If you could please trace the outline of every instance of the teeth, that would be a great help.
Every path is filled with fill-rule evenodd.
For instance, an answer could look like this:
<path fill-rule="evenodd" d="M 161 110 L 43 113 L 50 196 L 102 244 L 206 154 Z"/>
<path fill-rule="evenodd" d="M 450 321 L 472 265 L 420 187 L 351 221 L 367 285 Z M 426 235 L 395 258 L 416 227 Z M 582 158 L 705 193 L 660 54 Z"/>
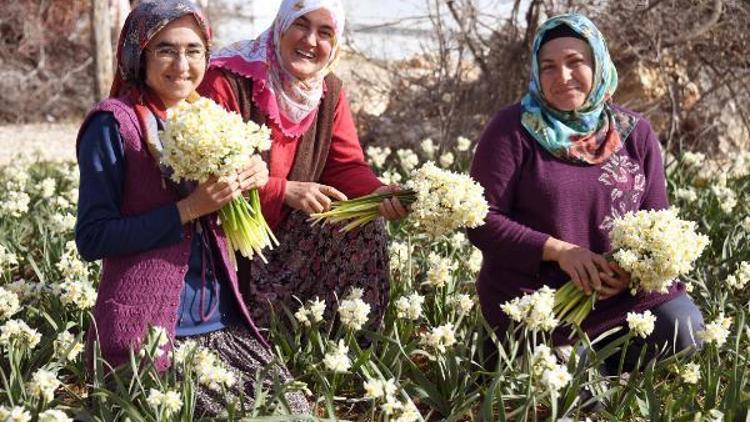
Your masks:
<path fill-rule="evenodd" d="M 296 52 L 304 57 L 311 59 L 312 59 L 316 56 L 314 54 L 310 53 L 297 49 Z"/>

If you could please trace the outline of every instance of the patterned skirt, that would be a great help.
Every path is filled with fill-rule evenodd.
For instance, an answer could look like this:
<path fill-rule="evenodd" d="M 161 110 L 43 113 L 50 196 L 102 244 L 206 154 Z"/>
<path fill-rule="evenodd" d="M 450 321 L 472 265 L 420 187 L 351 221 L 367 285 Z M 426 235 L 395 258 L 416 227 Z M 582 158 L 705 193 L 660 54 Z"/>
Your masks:
<path fill-rule="evenodd" d="M 271 309 L 278 315 L 282 314 L 282 305 L 294 313 L 301 304 L 295 297 L 304 303 L 316 297 L 326 302 L 326 320 L 330 321 L 337 307 L 337 297 L 341 300 L 354 288 L 360 288 L 364 291 L 363 300 L 372 306 L 370 316 L 366 329 L 376 329 L 382 320 L 389 298 L 389 268 L 387 238 L 384 221 L 380 219 L 348 233 L 341 232 L 338 225 L 311 225 L 306 214 L 294 210 L 274 232 L 281 244 L 273 250 L 264 252 L 269 263 L 263 263 L 259 257 L 251 261 L 238 256 L 239 280 L 243 295 L 254 320 L 259 327 L 269 328 Z"/>
<path fill-rule="evenodd" d="M 266 369 L 266 375 L 262 381 L 262 388 L 271 391 L 276 380 L 283 385 L 294 380 L 286 367 L 273 361 L 273 356 L 244 325 L 233 325 L 224 329 L 196 336 L 180 337 L 175 340 L 175 347 L 188 340 L 194 341 L 198 345 L 206 348 L 217 354 L 220 359 L 235 376 L 238 381 L 228 392 L 228 396 L 224 396 L 222 392 L 218 392 L 196 383 L 196 399 L 195 416 L 201 418 L 212 418 L 222 417 L 227 408 L 227 403 L 236 402 L 239 397 L 243 397 L 242 405 L 246 409 L 252 409 L 256 395 L 257 384 L 256 375 L 259 370 Z M 293 414 L 310 414 L 311 410 L 309 405 L 303 394 L 299 392 L 290 392 L 283 394 L 290 409 L 279 409 L 282 414 L 289 412 Z"/>

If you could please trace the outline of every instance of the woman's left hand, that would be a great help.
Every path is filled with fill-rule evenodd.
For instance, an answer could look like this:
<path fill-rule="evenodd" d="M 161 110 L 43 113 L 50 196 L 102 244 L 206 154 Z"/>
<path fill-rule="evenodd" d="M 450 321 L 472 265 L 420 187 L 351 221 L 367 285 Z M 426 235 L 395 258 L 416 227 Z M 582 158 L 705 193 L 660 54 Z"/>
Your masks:
<path fill-rule="evenodd" d="M 269 171 L 266 163 L 257 154 L 251 157 L 250 161 L 246 167 L 238 172 L 238 178 L 241 191 L 246 191 L 265 186 L 269 179 Z"/>
<path fill-rule="evenodd" d="M 384 199 L 378 206 L 379 213 L 385 218 L 389 220 L 396 220 L 404 218 L 409 214 L 408 210 L 402 205 L 397 197 L 391 197 L 393 198 Z M 396 184 L 392 184 L 379 187 L 372 192 L 373 194 L 377 194 L 397 192 L 401 190 L 400 186 Z"/>
<path fill-rule="evenodd" d="M 626 290 L 630 284 L 630 274 L 628 273 L 615 263 L 610 262 L 609 266 L 615 271 L 615 275 L 611 276 L 604 273 L 599 273 L 602 284 L 598 292 L 600 300 L 604 300 L 617 295 Z"/>

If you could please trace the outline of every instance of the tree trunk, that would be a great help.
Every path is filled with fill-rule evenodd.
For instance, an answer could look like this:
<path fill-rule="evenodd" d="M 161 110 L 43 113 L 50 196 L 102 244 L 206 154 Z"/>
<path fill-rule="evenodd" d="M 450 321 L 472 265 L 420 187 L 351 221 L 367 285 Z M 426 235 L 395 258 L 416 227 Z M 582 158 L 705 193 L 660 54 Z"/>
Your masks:
<path fill-rule="evenodd" d="M 94 54 L 95 72 L 94 85 L 94 90 L 97 101 L 98 101 L 108 96 L 113 77 L 113 58 L 111 38 L 111 29 L 109 1 L 105 0 L 92 0 L 92 11 L 91 15 L 92 31 L 92 43 Z"/>

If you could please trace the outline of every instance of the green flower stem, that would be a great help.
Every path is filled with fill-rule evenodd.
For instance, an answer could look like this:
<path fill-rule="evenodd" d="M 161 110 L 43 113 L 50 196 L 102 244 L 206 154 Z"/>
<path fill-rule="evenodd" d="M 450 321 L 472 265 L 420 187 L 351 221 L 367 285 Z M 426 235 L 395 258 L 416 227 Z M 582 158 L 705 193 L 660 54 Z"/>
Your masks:
<path fill-rule="evenodd" d="M 262 252 L 267 247 L 271 249 L 279 244 L 260 211 L 260 203 L 258 191 L 254 188 L 249 195 L 249 202 L 243 197 L 238 197 L 223 207 L 219 213 L 228 244 L 232 251 L 238 251 L 245 257 L 251 259 L 257 254 L 264 262 L 268 262 Z"/>
<path fill-rule="evenodd" d="M 416 193 L 412 190 L 407 189 L 401 191 L 367 195 L 362 197 L 344 201 L 337 201 L 333 202 L 329 211 L 311 215 L 312 224 L 316 224 L 320 222 L 324 224 L 330 223 L 334 224 L 348 220 L 352 220 L 341 229 L 341 231 L 347 232 L 364 225 L 376 219 L 379 215 L 378 206 L 383 200 L 395 197 L 399 199 L 402 204 L 407 207 L 415 202 L 416 198 Z"/>
<path fill-rule="evenodd" d="M 569 281 L 556 292 L 554 310 L 556 317 L 567 325 L 580 325 L 594 307 L 598 296 L 596 292 L 592 293 L 589 297 L 572 282 L 574 281 Z"/>

